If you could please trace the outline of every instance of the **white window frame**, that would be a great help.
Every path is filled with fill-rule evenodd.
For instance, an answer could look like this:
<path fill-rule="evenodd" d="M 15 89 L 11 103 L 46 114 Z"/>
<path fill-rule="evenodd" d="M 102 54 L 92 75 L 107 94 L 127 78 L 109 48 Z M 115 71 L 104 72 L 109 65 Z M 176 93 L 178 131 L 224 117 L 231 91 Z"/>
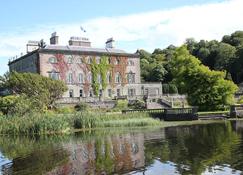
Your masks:
<path fill-rule="evenodd" d="M 121 81 L 122 77 L 121 79 L 121 75 L 118 71 L 115 75 L 115 83 L 118 83 L 116 84 L 121 83 L 122 79 Z"/>
<path fill-rule="evenodd" d="M 132 84 L 135 83 L 135 73 L 131 72 L 127 74 L 127 80 L 128 84 Z"/>
<path fill-rule="evenodd" d="M 83 62 L 83 60 L 81 56 L 80 58 L 78 58 L 77 62 L 78 64 L 82 64 Z"/>
<path fill-rule="evenodd" d="M 73 62 L 73 58 L 71 56 L 67 58 L 67 62 L 68 64 L 72 64 Z"/>
<path fill-rule="evenodd" d="M 55 57 L 50 57 L 48 60 L 49 63 L 53 64 L 57 63 L 57 58 Z"/>
<path fill-rule="evenodd" d="M 49 78 L 53 79 L 54 80 L 59 80 L 60 78 L 60 73 L 53 70 L 53 71 L 47 73 L 49 74 Z"/>
<path fill-rule="evenodd" d="M 84 83 L 84 74 L 83 73 L 79 73 L 78 75 L 78 79 L 80 84 Z"/>
<path fill-rule="evenodd" d="M 73 82 L 73 73 L 69 72 L 71 73 L 68 73 L 67 78 L 67 82 L 68 84 L 72 84 Z"/>

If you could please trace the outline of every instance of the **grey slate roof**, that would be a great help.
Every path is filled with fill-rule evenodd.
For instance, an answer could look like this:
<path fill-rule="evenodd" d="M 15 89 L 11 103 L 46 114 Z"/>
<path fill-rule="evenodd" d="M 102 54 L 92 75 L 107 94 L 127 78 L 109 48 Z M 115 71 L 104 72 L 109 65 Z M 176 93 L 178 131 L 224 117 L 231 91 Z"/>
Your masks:
<path fill-rule="evenodd" d="M 128 53 L 123 50 L 111 48 L 98 48 L 86 47 L 74 46 L 70 46 L 66 45 L 68 46 L 52 45 L 47 45 L 46 47 L 41 49 L 41 50 L 45 51 L 49 51 L 53 50 L 58 51 L 69 51 L 86 52 L 101 53 L 105 53 L 110 54 L 108 53 L 117 54 L 130 54 L 132 53 Z"/>
<path fill-rule="evenodd" d="M 49 52 L 54 51 L 59 52 L 57 51 L 70 52 L 80 52 L 90 54 L 94 54 L 94 55 L 98 53 L 99 54 L 106 54 L 119 55 L 131 57 L 138 57 L 140 56 L 136 53 L 128 53 L 124 51 L 119 49 L 109 48 L 96 48 L 88 47 L 74 46 L 70 46 L 52 45 L 48 45 L 43 48 L 40 48 L 31 52 L 26 54 L 19 58 L 10 62 L 9 62 L 8 66 L 9 65 L 19 60 L 23 59 L 28 56 L 39 52 Z"/>

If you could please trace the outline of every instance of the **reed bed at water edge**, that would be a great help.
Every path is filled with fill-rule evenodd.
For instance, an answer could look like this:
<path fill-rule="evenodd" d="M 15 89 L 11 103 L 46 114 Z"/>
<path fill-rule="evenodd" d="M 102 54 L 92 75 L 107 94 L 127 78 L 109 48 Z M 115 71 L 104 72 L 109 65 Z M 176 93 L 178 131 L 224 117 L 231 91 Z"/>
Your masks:
<path fill-rule="evenodd" d="M 24 135 L 33 134 L 38 134 L 61 133 L 68 133 L 75 129 L 89 129 L 93 128 L 114 127 L 132 127 L 151 126 L 160 125 L 161 123 L 159 120 L 151 118 L 148 113 L 124 114 L 109 114 L 104 113 L 84 112 L 80 112 L 72 114 L 34 114 L 20 117 L 16 116 L 0 116 L 0 134 Z"/>

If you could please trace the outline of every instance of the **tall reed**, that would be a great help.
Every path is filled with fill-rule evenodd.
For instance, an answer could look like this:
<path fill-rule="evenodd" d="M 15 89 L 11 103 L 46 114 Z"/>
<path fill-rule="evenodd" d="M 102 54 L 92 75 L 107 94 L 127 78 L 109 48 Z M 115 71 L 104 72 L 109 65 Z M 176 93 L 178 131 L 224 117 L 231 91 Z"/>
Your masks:
<path fill-rule="evenodd" d="M 144 113 L 128 114 L 109 114 L 104 113 L 84 112 L 77 112 L 79 113 L 69 114 L 38 114 L 20 117 L 14 116 L 4 116 L 0 117 L 0 134 L 8 134 L 17 135 L 21 134 L 25 135 L 32 134 L 45 134 L 50 133 L 69 132 L 74 129 L 86 129 L 108 127 L 130 127 L 145 126 L 149 126 L 160 125 L 161 122 L 150 117 L 149 114 Z"/>

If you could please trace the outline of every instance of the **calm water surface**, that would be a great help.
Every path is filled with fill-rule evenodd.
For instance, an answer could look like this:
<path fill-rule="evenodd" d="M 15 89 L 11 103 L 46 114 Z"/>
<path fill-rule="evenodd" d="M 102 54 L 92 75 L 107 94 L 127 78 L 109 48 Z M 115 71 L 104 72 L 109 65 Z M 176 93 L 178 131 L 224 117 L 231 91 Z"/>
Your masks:
<path fill-rule="evenodd" d="M 204 125 L 200 125 L 173 127 L 158 129 L 129 130 L 125 131 L 105 130 L 84 132 L 69 136 L 55 136 L 30 138 L 10 137 L 0 137 L 0 174 L 18 174 L 22 175 L 31 174 L 63 175 L 108 174 L 114 174 L 155 175 L 163 174 L 167 175 L 182 174 L 216 174 L 220 175 L 237 174 L 243 174 L 243 121 L 228 122 L 216 123 Z"/>

